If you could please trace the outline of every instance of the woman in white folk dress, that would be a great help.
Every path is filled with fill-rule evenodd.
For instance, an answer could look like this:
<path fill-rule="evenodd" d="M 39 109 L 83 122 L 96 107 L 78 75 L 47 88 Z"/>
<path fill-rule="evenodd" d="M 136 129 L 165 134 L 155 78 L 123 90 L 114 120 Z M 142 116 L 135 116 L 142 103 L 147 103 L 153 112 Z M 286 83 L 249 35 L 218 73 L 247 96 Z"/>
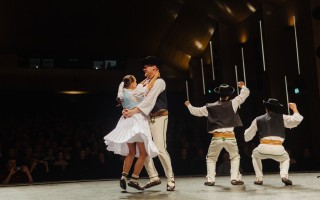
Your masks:
<path fill-rule="evenodd" d="M 118 122 L 116 128 L 104 137 L 105 143 L 107 146 L 107 150 L 111 151 L 122 156 L 126 156 L 124 162 L 122 176 L 120 180 L 120 187 L 126 191 L 126 185 L 127 177 L 133 163 L 134 157 L 138 158 L 134 166 L 134 170 L 130 180 L 128 182 L 128 186 L 132 187 L 139 190 L 143 190 L 145 189 L 138 184 L 138 179 L 144 163 L 146 159 L 151 159 L 159 154 L 157 147 L 153 142 L 148 121 L 148 117 L 142 113 L 140 113 L 129 118 L 121 117 Z M 120 85 L 118 92 L 117 99 L 124 109 L 132 109 L 142 101 L 152 87 L 156 79 L 161 75 L 158 71 L 157 73 L 147 85 L 144 85 L 144 81 L 138 85 L 136 79 L 133 75 L 126 75 Z"/>

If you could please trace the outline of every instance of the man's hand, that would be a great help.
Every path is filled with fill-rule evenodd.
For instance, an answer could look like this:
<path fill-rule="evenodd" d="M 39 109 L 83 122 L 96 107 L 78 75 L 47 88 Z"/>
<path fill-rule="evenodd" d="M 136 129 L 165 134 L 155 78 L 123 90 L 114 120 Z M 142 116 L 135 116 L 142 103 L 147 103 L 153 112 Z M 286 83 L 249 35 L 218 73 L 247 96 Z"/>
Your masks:
<path fill-rule="evenodd" d="M 122 114 L 124 117 L 125 118 L 130 117 L 128 112 L 129 110 L 128 109 L 124 109 L 122 112 Z"/>
<path fill-rule="evenodd" d="M 295 103 L 290 103 L 288 104 L 290 109 L 295 113 L 298 112 L 297 107 Z"/>
<path fill-rule="evenodd" d="M 184 105 L 188 107 L 189 104 L 190 106 L 190 102 L 188 101 L 187 101 L 183 104 L 186 104 Z"/>
<path fill-rule="evenodd" d="M 133 116 L 135 114 L 140 112 L 141 111 L 137 108 L 133 108 L 135 109 L 124 109 L 122 112 L 122 113 L 125 118 Z"/>
<path fill-rule="evenodd" d="M 239 81 L 238 83 L 238 87 L 243 88 L 241 87 L 245 86 L 245 83 L 243 81 Z"/>
<path fill-rule="evenodd" d="M 133 115 L 131 110 L 125 109 L 123 112 L 123 116 L 126 118 L 131 117 Z"/>

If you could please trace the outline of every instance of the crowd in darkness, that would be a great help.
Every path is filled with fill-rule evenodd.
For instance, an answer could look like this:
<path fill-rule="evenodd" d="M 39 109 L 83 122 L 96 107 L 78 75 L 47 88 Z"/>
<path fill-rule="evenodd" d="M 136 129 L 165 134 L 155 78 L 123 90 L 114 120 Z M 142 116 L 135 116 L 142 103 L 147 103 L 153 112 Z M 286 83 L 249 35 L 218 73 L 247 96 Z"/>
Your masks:
<path fill-rule="evenodd" d="M 1 113 L 0 118 L 0 180 L 2 184 L 10 184 L 77 180 L 108 179 L 118 179 L 122 171 L 123 158 L 107 151 L 104 142 L 103 137 L 114 128 L 121 114 L 120 109 L 106 115 L 92 115 L 67 112 L 27 112 L 23 113 L 9 112 Z M 190 122 L 194 120 L 199 120 L 188 116 L 187 112 L 170 115 L 167 137 L 168 149 L 171 155 L 175 175 L 197 175 L 206 176 L 206 152 L 211 139 L 209 134 L 205 133 L 205 126 L 202 131 L 195 127 L 197 123 Z M 291 171 L 302 171 L 319 170 L 315 165 L 311 150 L 306 147 L 300 155 L 291 155 Z M 257 145 L 257 141 L 246 143 L 239 139 L 239 149 L 241 157 L 241 170 L 244 174 L 248 173 L 253 174 L 251 155 L 253 148 Z M 230 162 L 228 153 L 222 152 L 217 164 L 217 175 L 228 175 L 230 171 Z M 279 167 L 275 161 L 264 160 L 264 172 L 279 172 Z M 159 159 L 155 157 L 155 164 L 160 174 L 164 175 Z M 147 177 L 145 169 L 140 176 Z M 181 117 L 182 114 L 190 117 Z M 205 118 L 199 119 L 205 122 Z"/>

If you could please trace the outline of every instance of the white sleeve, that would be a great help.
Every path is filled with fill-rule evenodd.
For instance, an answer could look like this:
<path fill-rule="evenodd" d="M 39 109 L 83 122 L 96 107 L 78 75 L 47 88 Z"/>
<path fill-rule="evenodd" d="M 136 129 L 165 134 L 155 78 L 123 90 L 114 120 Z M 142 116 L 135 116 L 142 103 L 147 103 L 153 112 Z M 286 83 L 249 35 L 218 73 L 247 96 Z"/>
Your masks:
<path fill-rule="evenodd" d="M 200 117 L 204 116 L 206 117 L 208 116 L 208 112 L 206 106 L 200 107 L 194 107 L 190 104 L 189 103 L 188 108 L 189 110 L 192 115 Z"/>
<path fill-rule="evenodd" d="M 160 94 L 162 92 L 165 90 L 166 85 L 163 79 L 157 79 L 154 84 L 153 86 L 143 101 L 137 106 L 141 112 L 142 112 L 146 115 L 150 115 L 149 114 L 154 107 L 156 102 L 157 98 Z"/>
<path fill-rule="evenodd" d="M 287 128 L 293 128 L 298 126 L 303 119 L 303 116 L 298 113 L 294 113 L 293 115 L 283 115 L 284 125 Z"/>
<path fill-rule="evenodd" d="M 250 90 L 245 86 L 244 85 L 241 89 L 240 94 L 233 99 L 231 100 L 232 104 L 232 106 L 235 113 L 239 107 L 243 102 L 244 104 L 244 102 L 249 95 L 250 94 Z"/>
<path fill-rule="evenodd" d="M 245 141 L 247 142 L 253 139 L 254 136 L 256 135 L 257 129 L 256 119 L 255 118 L 252 122 L 250 127 L 245 130 L 244 137 Z"/>
<path fill-rule="evenodd" d="M 137 96 L 141 96 L 146 95 L 146 94 L 148 91 L 147 87 L 145 87 L 141 84 L 138 84 L 136 88 L 133 92 L 133 95 Z"/>
<path fill-rule="evenodd" d="M 118 90 L 117 97 L 122 100 L 123 98 L 123 90 L 124 82 L 121 82 L 118 88 Z"/>

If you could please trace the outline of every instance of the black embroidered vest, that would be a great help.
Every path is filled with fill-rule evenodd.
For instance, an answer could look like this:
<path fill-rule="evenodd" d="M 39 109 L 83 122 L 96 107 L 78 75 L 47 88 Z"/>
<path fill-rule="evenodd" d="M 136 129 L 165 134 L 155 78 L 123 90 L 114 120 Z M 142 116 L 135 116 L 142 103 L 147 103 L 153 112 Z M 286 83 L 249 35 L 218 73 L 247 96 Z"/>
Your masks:
<path fill-rule="evenodd" d="M 238 114 L 234 112 L 231 101 L 216 101 L 218 102 L 207 104 L 206 106 L 208 111 L 208 115 L 207 120 L 208 118 L 207 124 L 207 128 L 208 132 L 209 132 L 216 129 L 223 128 L 233 127 L 242 126 L 242 122 Z"/>
<path fill-rule="evenodd" d="M 168 109 L 167 105 L 167 101 L 166 90 L 162 91 L 164 92 L 161 92 L 157 98 L 155 105 L 151 112 L 151 113 L 155 113 L 160 110 L 166 110 Z"/>
<path fill-rule="evenodd" d="M 257 126 L 258 130 L 259 138 L 260 139 L 264 137 L 271 136 L 278 136 L 282 138 L 285 138 L 285 129 L 284 125 L 283 116 L 284 115 L 280 114 L 270 112 L 256 118 Z"/>

